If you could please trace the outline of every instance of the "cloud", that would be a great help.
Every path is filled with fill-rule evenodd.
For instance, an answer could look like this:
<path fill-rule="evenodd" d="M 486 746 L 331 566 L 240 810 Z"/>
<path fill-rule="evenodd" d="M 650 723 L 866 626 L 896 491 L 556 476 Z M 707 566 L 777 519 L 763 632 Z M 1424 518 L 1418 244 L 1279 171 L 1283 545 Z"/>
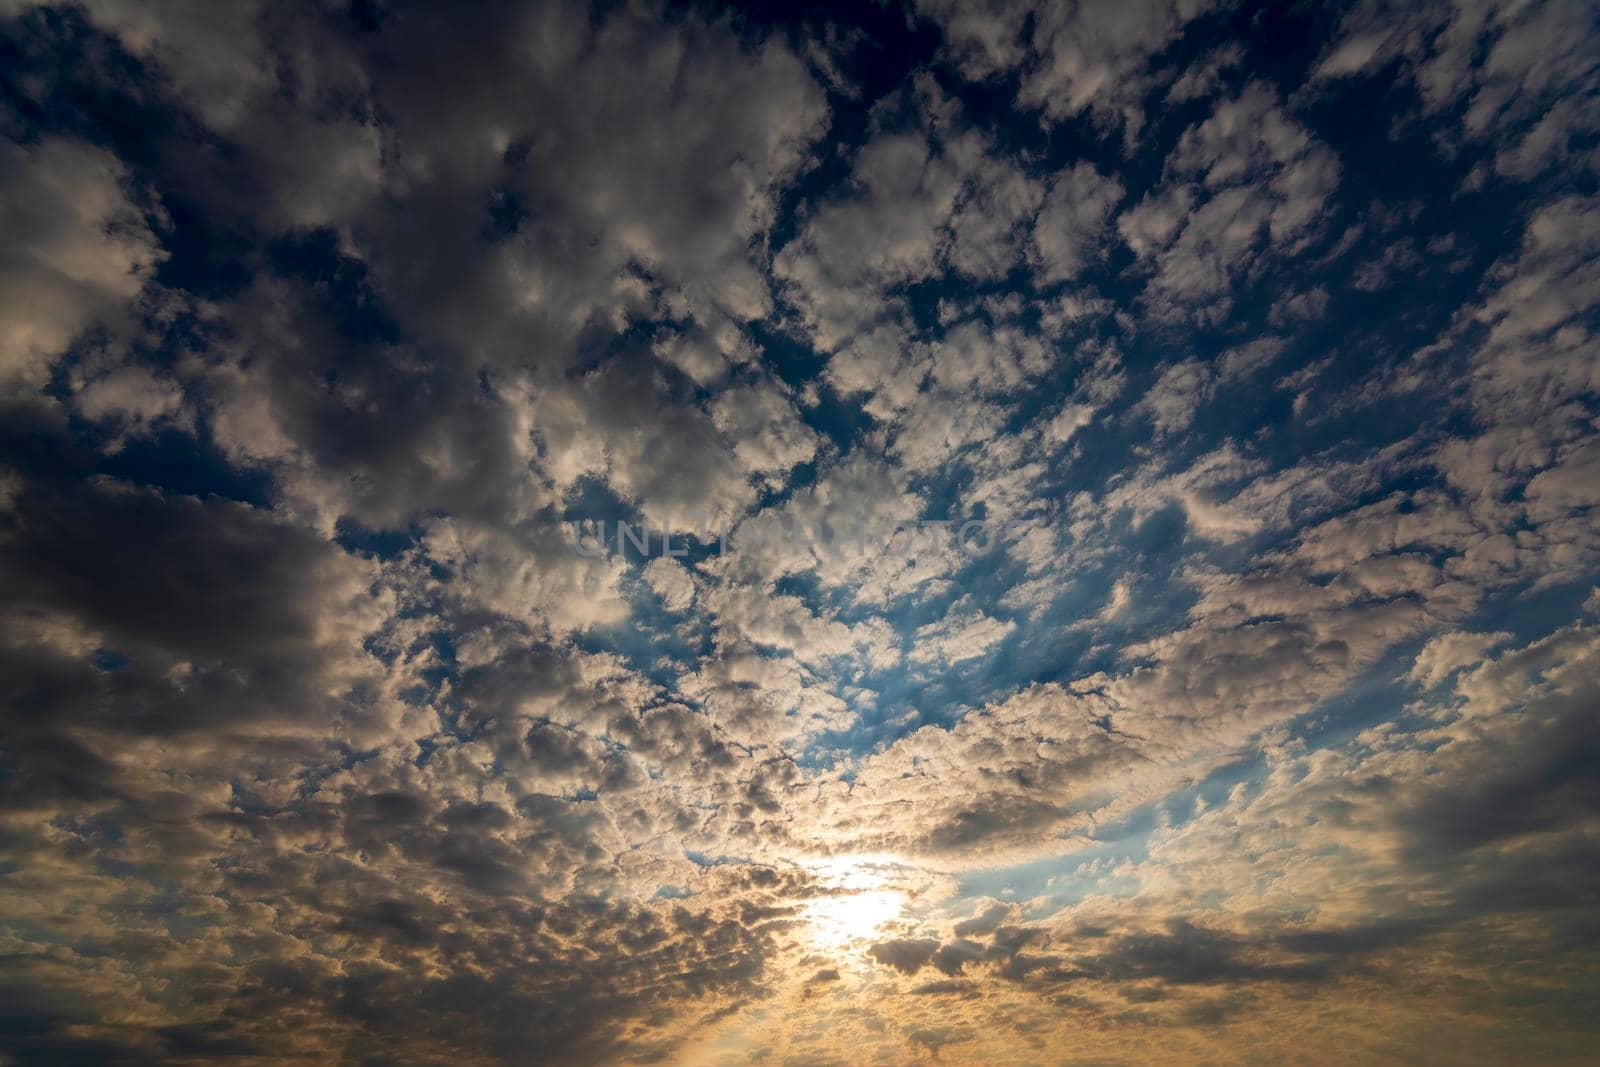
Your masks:
<path fill-rule="evenodd" d="M 1185 132 L 1166 162 L 1166 181 L 1118 219 L 1119 231 L 1136 254 L 1154 268 L 1145 295 L 1160 314 L 1193 314 L 1213 321 L 1228 309 L 1235 280 L 1248 273 L 1263 254 L 1293 255 L 1307 244 L 1338 182 L 1339 166 L 1332 153 L 1278 107 L 1270 90 L 1258 83 L 1247 86 L 1235 99 L 1220 102 L 1207 120 Z"/>
<path fill-rule="evenodd" d="M 774 268 L 818 348 L 831 353 L 892 316 L 897 301 L 883 299 L 898 286 L 948 272 L 980 280 L 1003 277 L 1021 258 L 1043 195 L 1043 187 L 1008 159 L 995 153 L 991 140 L 967 124 L 959 106 L 929 78 L 919 78 L 908 95 L 912 122 L 892 121 L 887 111 L 873 137 L 854 155 L 850 195 L 834 197 L 815 207 L 797 237 L 777 253 Z"/>
<path fill-rule="evenodd" d="M 1015 623 L 1005 622 L 977 613 L 966 616 L 952 616 L 919 629 L 915 636 L 916 643 L 911 654 L 912 661 L 958 663 L 985 654 L 989 649 L 1006 638 L 1015 627 Z"/>
<path fill-rule="evenodd" d="M 1207 12 L 1208 3 L 1153 3 L 1125 9 L 1092 4 L 1040 5 L 1008 2 L 977 7 L 931 2 L 918 8 L 943 26 L 947 45 L 965 76 L 980 79 L 1020 70 L 1022 76 L 1016 102 L 1055 123 L 1084 114 L 1100 125 L 1125 128 L 1131 144 L 1143 125 L 1142 96 L 1157 82 L 1151 61 L 1180 35 L 1186 24 Z"/>
<path fill-rule="evenodd" d="M 1419 654 L 1408 677 L 1428 689 L 1434 689 L 1462 668 L 1479 662 L 1486 651 L 1510 639 L 1510 635 L 1502 632 L 1488 634 L 1454 633 L 1446 634 L 1430 639 Z"/>
<path fill-rule="evenodd" d="M 1125 193 L 1121 184 L 1101 174 L 1087 163 L 1079 163 L 1055 176 L 1035 223 L 1037 259 L 1043 277 L 1049 280 L 1070 280 L 1101 255 L 1103 238 L 1112 212 Z"/>
<path fill-rule="evenodd" d="M 661 599 L 669 611 L 680 612 L 688 608 L 694 598 L 696 590 L 693 579 L 687 569 L 672 559 L 662 556 L 651 561 L 644 569 L 643 576 L 648 585 Z"/>
<path fill-rule="evenodd" d="M 872 945 L 868 953 L 879 962 L 908 974 L 912 974 L 925 965 L 939 946 L 938 940 L 924 938 L 891 941 Z"/>
<path fill-rule="evenodd" d="M 124 326 L 133 302 L 164 255 L 148 223 L 146 210 L 129 197 L 126 172 L 115 156 L 92 146 L 63 139 L 50 139 L 30 147 L 10 142 L 0 147 L 0 215 L 9 234 L 0 268 L 8 295 L 0 305 L 5 356 L 0 368 L 11 388 L 43 386 L 51 363 L 85 331 L 94 326 Z M 159 207 L 150 212 L 159 221 Z"/>
<path fill-rule="evenodd" d="M 1580 102 L 1600 74 L 1592 60 L 1594 40 L 1600 31 L 1579 5 L 1557 2 L 1528 5 L 1459 3 L 1428 3 L 1403 10 L 1379 3 L 1359 3 L 1344 15 L 1341 35 L 1329 47 L 1313 73 L 1313 79 L 1335 79 L 1369 74 L 1399 59 L 1426 112 L 1442 112 L 1466 100 L 1453 139 L 1489 139 L 1498 146 L 1494 163 L 1499 173 L 1529 180 L 1558 162 L 1570 160 L 1578 170 L 1595 165 L 1578 146 L 1593 127 L 1589 112 Z"/>
<path fill-rule="evenodd" d="M 932 4 L 815 18 L 652 5 L 139 7 L 0 4 L 3 385 L 0 389 L 0 931 L 8 961 L 0 1057 L 25 1062 L 299 1061 L 549 1063 L 1138 1062 L 1328 1059 L 1580 1062 L 1590 1048 L 1594 869 L 1599 449 L 1593 327 L 1600 224 L 1592 189 L 1590 20 L 1560 3 L 1351 7 L 1333 19 L 1196 4 Z M 598 554 L 572 540 L 585 520 L 611 535 Z M 1305 63 L 1266 62 L 1283 31 Z M 970 521 L 994 542 L 985 553 L 955 536 Z M 651 534 L 619 548 L 619 522 Z"/>

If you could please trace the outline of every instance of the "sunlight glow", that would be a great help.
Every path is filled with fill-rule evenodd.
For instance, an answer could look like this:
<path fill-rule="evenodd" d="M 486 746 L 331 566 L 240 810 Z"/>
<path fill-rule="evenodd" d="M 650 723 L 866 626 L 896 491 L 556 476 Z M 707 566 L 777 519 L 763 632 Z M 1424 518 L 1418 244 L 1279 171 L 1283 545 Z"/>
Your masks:
<path fill-rule="evenodd" d="M 864 861 L 834 860 L 820 871 L 829 887 L 829 893 L 812 900 L 805 909 L 811 939 L 818 949 L 838 951 L 872 939 L 889 923 L 900 916 L 908 898 L 903 891 L 892 887 L 879 865 Z"/>

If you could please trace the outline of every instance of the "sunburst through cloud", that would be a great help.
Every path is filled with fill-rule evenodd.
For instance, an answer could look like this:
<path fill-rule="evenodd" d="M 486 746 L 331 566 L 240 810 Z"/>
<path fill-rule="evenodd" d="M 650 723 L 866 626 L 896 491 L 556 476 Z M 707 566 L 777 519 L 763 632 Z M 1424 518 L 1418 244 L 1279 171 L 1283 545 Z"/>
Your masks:
<path fill-rule="evenodd" d="M 864 861 L 828 863 L 821 871 L 819 894 L 807 903 L 803 914 L 809 927 L 807 935 L 819 952 L 844 955 L 871 942 L 905 912 L 909 899 L 875 863 Z"/>

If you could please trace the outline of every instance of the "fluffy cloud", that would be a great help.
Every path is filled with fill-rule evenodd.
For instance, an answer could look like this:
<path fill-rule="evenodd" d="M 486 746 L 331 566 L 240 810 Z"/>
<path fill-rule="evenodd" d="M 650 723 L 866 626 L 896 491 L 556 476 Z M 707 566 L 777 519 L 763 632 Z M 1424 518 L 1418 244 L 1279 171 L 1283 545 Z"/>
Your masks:
<path fill-rule="evenodd" d="M 4 360 L 0 367 L 9 389 L 43 386 L 50 365 L 80 334 L 96 325 L 114 327 L 126 321 L 134 301 L 164 254 L 150 228 L 146 212 L 130 198 L 125 170 L 115 156 L 89 145 L 53 138 L 30 147 L 8 141 L 0 150 L 0 214 L 8 236 L 0 271 L 6 280 L 0 310 Z"/>
<path fill-rule="evenodd" d="M 1019 69 L 1023 74 L 1017 101 L 1024 108 L 1040 110 L 1045 118 L 1056 122 L 1086 113 L 1098 124 L 1124 128 L 1131 140 L 1143 125 L 1142 97 L 1156 82 L 1152 59 L 1178 38 L 1186 24 L 1205 14 L 1214 5 L 1200 0 L 1193 2 L 1161 2 L 1123 7 L 1084 3 L 1038 5 L 1027 2 L 1006 2 L 977 6 L 939 2 L 919 5 L 920 10 L 943 25 L 948 46 L 967 77 L 984 78 Z"/>
<path fill-rule="evenodd" d="M 1055 177 L 1035 223 L 1035 240 L 1043 276 L 1049 279 L 1070 279 L 1097 257 L 1111 213 L 1123 194 L 1123 187 L 1114 179 L 1103 176 L 1089 164 L 1080 163 Z"/>
<path fill-rule="evenodd" d="M 1337 184 L 1339 168 L 1334 155 L 1277 106 L 1269 89 L 1253 83 L 1237 99 L 1221 102 L 1207 120 L 1185 132 L 1166 162 L 1166 182 L 1117 220 L 1124 240 L 1155 269 L 1146 294 L 1155 309 L 1171 314 L 1189 313 L 1213 321 L 1228 310 L 1235 281 L 1251 272 L 1264 254 L 1289 255 L 1304 247 Z"/>
<path fill-rule="evenodd" d="M 1592 57 L 1600 29 L 1582 5 L 1557 1 L 1531 4 L 1456 2 L 1423 4 L 1407 8 L 1376 2 L 1355 5 L 1344 17 L 1341 37 L 1332 43 L 1314 71 L 1314 78 L 1334 79 L 1369 73 L 1398 59 L 1415 85 L 1425 110 L 1438 113 L 1467 101 L 1452 139 L 1488 139 L 1497 145 L 1493 166 L 1501 173 L 1519 179 L 1534 178 L 1559 161 L 1593 170 L 1593 154 L 1582 147 L 1594 129 L 1592 113 L 1580 101 L 1593 90 L 1600 71 Z"/>
<path fill-rule="evenodd" d="M 0 3 L 0 271 L 0 583 L 0 915 L 7 964 L 0 1057 L 25 1062 L 288 1061 L 621 1063 L 1231 1061 L 1241 1058 L 1580 1062 L 1591 1046 L 1593 863 L 1600 431 L 1594 336 L 1600 220 L 1592 189 L 1592 24 L 1561 4 L 1355 5 L 1336 18 L 1204 4 L 947 4 L 791 18 L 644 3 L 435 10 L 420 5 L 60 5 Z"/>

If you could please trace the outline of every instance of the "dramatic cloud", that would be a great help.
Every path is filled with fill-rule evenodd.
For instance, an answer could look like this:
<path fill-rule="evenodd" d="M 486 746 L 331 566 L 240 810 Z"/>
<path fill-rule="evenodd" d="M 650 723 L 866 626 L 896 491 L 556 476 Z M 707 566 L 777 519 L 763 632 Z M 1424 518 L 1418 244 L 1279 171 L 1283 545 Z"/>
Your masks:
<path fill-rule="evenodd" d="M 1596 1040 L 1600 710 L 1600 22 L 1584 3 L 901 3 L 786 12 L 714 5 L 0 2 L 0 958 L 3 1063 L 1402 1063 L 1588 1063 Z"/>

